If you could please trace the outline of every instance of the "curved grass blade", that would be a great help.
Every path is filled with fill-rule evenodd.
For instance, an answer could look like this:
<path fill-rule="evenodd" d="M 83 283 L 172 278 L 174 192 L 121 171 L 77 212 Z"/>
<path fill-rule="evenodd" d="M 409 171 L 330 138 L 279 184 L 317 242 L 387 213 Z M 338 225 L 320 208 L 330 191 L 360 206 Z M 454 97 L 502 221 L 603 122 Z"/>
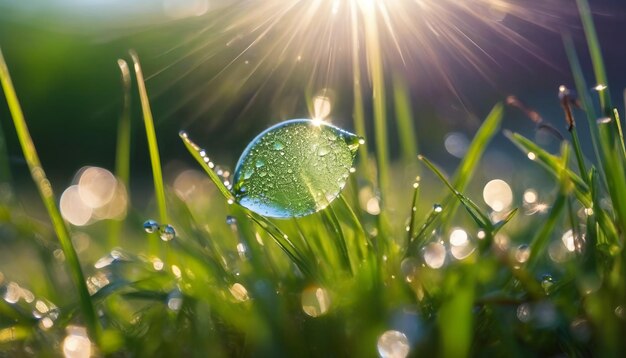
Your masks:
<path fill-rule="evenodd" d="M 210 160 L 206 154 L 205 150 L 201 148 L 189 138 L 187 133 L 182 130 L 179 134 L 180 138 L 182 139 L 185 146 L 192 155 L 198 162 L 208 175 L 211 180 L 216 186 L 220 193 L 226 198 L 229 203 L 233 203 L 235 200 L 234 196 L 224 184 L 220 179 L 213 169 L 214 165 Z"/>
<path fill-rule="evenodd" d="M 122 114 L 121 114 L 118 125 L 115 167 L 115 174 L 118 179 L 123 185 L 127 192 L 129 189 L 131 138 L 131 117 L 130 113 L 131 97 L 131 79 L 129 67 L 126 61 L 122 59 L 118 59 L 118 65 L 120 69 L 123 94 Z M 110 220 L 109 229 L 109 243 L 110 247 L 116 247 L 119 243 L 119 236 L 123 223 L 121 220 Z"/>
<path fill-rule="evenodd" d="M 149 101 L 142 71 L 137 53 L 133 51 L 129 51 L 133 62 L 141 103 L 144 121 L 148 143 L 154 183 L 156 200 L 161 223 L 169 223 L 167 214 L 165 193 L 159 152 L 152 113 L 150 107 Z"/>
<path fill-rule="evenodd" d="M 492 232 L 493 226 L 488 215 L 483 212 L 474 202 L 459 192 L 445 177 L 439 169 L 435 167 L 433 163 L 423 156 L 421 155 L 417 158 L 425 163 L 428 168 L 444 183 L 463 206 L 479 227 L 489 232 Z"/>
<path fill-rule="evenodd" d="M 56 199 L 41 163 L 33 142 L 13 85 L 3 56 L 0 49 L 0 82 L 4 91 L 23 153 L 38 191 L 50 218 L 66 259 L 73 282 L 78 291 L 80 306 L 90 334 L 98 343 L 100 339 L 100 327 L 94 307 L 90 298 L 85 279 L 78 257 L 72 243 L 69 230 L 64 221 L 56 204 Z"/>

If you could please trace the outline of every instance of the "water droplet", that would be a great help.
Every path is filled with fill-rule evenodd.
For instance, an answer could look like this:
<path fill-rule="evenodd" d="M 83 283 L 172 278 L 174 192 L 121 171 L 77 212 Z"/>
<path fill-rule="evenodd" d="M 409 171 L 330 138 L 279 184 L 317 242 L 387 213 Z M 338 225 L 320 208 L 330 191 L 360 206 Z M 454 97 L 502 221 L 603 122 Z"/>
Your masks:
<path fill-rule="evenodd" d="M 358 141 L 356 136 L 322 121 L 300 120 L 291 120 L 274 126 L 263 132 L 250 143 L 237 163 L 233 180 L 235 197 L 241 205 L 259 214 L 270 217 L 299 217 L 311 214 L 324 208 L 339 195 L 350 173 L 355 154 L 350 146 L 354 140 Z M 255 169 L 254 174 L 249 174 L 250 168 Z M 241 189 L 245 180 L 245 190 Z"/>
<path fill-rule="evenodd" d="M 530 304 L 526 303 L 519 305 L 517 309 L 517 317 L 521 322 L 525 323 L 529 322 L 532 318 L 532 312 Z"/>
<path fill-rule="evenodd" d="M 536 154 L 533 152 L 528 152 L 527 155 L 528 159 L 532 160 L 533 162 L 536 158 Z"/>
<path fill-rule="evenodd" d="M 146 233 L 153 233 L 157 231 L 159 229 L 159 225 L 156 221 L 152 220 L 148 220 L 144 222 L 143 227 Z"/>
<path fill-rule="evenodd" d="M 331 149 L 329 146 L 324 145 L 319 148 L 318 147 L 318 152 L 317 152 L 319 156 L 324 156 L 330 153 Z"/>
<path fill-rule="evenodd" d="M 602 117 L 597 119 L 597 124 L 608 124 L 612 122 L 612 118 L 610 117 Z"/>
<path fill-rule="evenodd" d="M 159 229 L 159 235 L 162 241 L 170 241 L 174 239 L 176 235 L 176 231 L 175 230 L 170 224 L 162 226 Z"/>
<path fill-rule="evenodd" d="M 167 305 L 170 310 L 174 311 L 178 311 L 181 309 L 183 302 L 183 296 L 181 292 L 178 288 L 177 288 L 170 292 L 167 298 Z"/>
<path fill-rule="evenodd" d="M 381 358 L 404 358 L 408 356 L 410 349 L 409 341 L 405 334 L 399 331 L 394 330 L 390 330 L 383 333 L 379 338 L 377 342 L 377 349 L 379 354 Z"/>
<path fill-rule="evenodd" d="M 519 262 L 520 263 L 525 263 L 529 259 L 531 251 L 529 246 L 525 244 L 522 244 L 517 247 L 514 254 L 515 258 L 515 260 Z"/>
<path fill-rule="evenodd" d="M 330 298 L 328 292 L 323 288 L 316 286 L 312 286 L 307 288 L 302 292 L 301 299 L 302 308 L 304 312 L 308 315 L 312 317 L 318 317 L 327 313 L 330 307 Z"/>
<path fill-rule="evenodd" d="M 553 277 L 549 274 L 544 274 L 542 277 L 541 285 L 544 290 L 546 294 L 549 294 L 554 283 Z"/>
<path fill-rule="evenodd" d="M 435 213 L 440 213 L 444 210 L 443 209 L 442 205 L 438 204 L 434 204 L 433 209 Z"/>

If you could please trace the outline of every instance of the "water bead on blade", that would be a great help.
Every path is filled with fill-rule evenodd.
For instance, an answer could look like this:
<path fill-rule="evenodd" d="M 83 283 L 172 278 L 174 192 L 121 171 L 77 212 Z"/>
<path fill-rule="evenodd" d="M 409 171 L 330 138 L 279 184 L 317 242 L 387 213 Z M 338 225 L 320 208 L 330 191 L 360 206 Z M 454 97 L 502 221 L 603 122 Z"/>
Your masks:
<path fill-rule="evenodd" d="M 239 204 L 259 214 L 270 217 L 282 218 L 307 216 L 324 208 L 337 197 L 345 185 L 351 169 L 360 141 L 358 136 L 323 122 L 304 119 L 297 119 L 280 123 L 268 129 L 256 137 L 246 148 L 238 162 L 235 170 L 233 192 Z"/>
<path fill-rule="evenodd" d="M 159 228 L 159 224 L 156 221 L 152 220 L 148 220 L 144 222 L 143 226 L 144 230 L 148 233 L 152 233 L 156 232 Z"/>

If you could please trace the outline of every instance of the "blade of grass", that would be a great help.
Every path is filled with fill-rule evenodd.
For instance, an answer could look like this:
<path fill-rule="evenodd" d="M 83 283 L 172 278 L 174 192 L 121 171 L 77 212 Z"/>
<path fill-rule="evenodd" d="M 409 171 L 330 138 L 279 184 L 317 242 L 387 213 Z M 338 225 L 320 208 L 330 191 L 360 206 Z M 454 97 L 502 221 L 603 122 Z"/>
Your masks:
<path fill-rule="evenodd" d="M 380 41 L 375 6 L 362 6 L 365 32 L 365 46 L 367 61 L 372 88 L 373 112 L 377 167 L 377 177 L 381 195 L 381 209 L 384 209 L 385 203 L 385 196 L 389 187 L 389 167 L 388 141 L 386 109 L 386 99 L 382 52 L 380 45 Z"/>
<path fill-rule="evenodd" d="M 166 224 L 169 222 L 167 214 L 165 193 L 159 152 L 153 118 L 145 85 L 143 74 L 137 53 L 133 51 L 129 51 L 133 62 L 143 114 L 144 122 L 148 143 L 154 183 L 156 200 L 161 224 Z"/>
<path fill-rule="evenodd" d="M 498 133 L 503 116 L 504 106 L 500 103 L 493 107 L 473 139 L 464 158 L 458 168 L 452 180 L 452 185 L 455 190 L 461 192 L 465 190 L 476 169 L 478 163 L 491 139 Z M 441 217 L 442 222 L 445 224 L 454 216 L 458 207 L 458 202 L 452 200 L 453 196 L 449 196 L 444 202 L 447 209 Z"/>
<path fill-rule="evenodd" d="M 493 228 L 489 216 L 482 211 L 473 201 L 463 195 L 448 181 L 440 170 L 429 160 L 423 156 L 419 154 L 418 159 L 425 163 L 428 168 L 439 178 L 459 201 L 480 228 L 485 230 L 491 232 Z"/>
<path fill-rule="evenodd" d="M 366 131 L 363 98 L 361 82 L 361 66 L 359 52 L 359 34 L 358 17 L 356 11 L 356 5 L 351 1 L 351 28 L 352 48 L 353 86 L 353 91 L 354 95 L 353 102 L 353 117 L 355 133 L 363 138 L 367 138 Z M 368 144 L 366 140 L 363 145 L 360 145 L 358 150 L 360 158 L 358 162 L 359 168 L 359 172 L 369 178 L 369 172 L 367 167 L 368 159 Z"/>
<path fill-rule="evenodd" d="M 210 179 L 216 186 L 218 190 L 227 200 L 230 204 L 234 203 L 234 196 L 220 179 L 213 169 L 214 165 L 207 156 L 205 150 L 201 148 L 189 138 L 187 132 L 182 131 L 178 134 L 183 141 L 184 145 L 205 171 L 208 175 Z"/>
<path fill-rule="evenodd" d="M 588 46 L 597 83 L 599 85 L 608 87 L 608 79 L 606 73 L 602 54 L 599 41 L 589 5 L 588 0 L 576 0 L 587 41 Z M 604 91 L 599 91 L 602 110 L 605 117 L 612 117 L 612 107 L 610 98 L 610 94 L 608 90 L 602 90 Z"/>
<path fill-rule="evenodd" d="M 131 79 L 129 67 L 126 61 L 122 59 L 118 59 L 118 65 L 120 69 L 123 95 L 122 113 L 118 124 L 115 169 L 115 175 L 128 193 L 129 188 L 131 139 L 131 118 L 130 114 L 131 94 Z M 123 220 L 111 220 L 109 226 L 109 246 L 113 247 L 119 244 L 119 235 L 123 224 Z"/>
<path fill-rule="evenodd" d="M 400 140 L 400 146 L 403 158 L 406 163 L 411 162 L 418 151 L 417 144 L 417 138 L 413 122 L 413 115 L 411 105 L 409 90 L 403 78 L 396 73 L 393 77 L 394 87 L 394 102 L 396 118 L 398 125 L 398 136 Z"/>
<path fill-rule="evenodd" d="M 0 82 L 4 91 L 5 95 L 23 153 L 33 179 L 48 213 L 66 259 L 73 282 L 78 292 L 80 307 L 87 327 L 92 338 L 99 342 L 100 336 L 100 325 L 88 291 L 84 275 L 77 255 L 72 243 L 69 230 L 64 221 L 56 204 L 56 199 L 51 184 L 47 178 L 40 161 L 30 134 L 1 50 L 0 51 Z"/>

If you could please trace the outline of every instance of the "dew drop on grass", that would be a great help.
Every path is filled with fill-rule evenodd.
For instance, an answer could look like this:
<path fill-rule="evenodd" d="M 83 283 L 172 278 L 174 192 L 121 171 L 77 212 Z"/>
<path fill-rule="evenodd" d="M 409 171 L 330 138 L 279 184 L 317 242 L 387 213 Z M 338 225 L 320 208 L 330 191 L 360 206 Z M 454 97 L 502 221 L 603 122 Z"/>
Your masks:
<path fill-rule="evenodd" d="M 554 284 L 554 282 L 553 277 L 549 274 L 545 274 L 542 276 L 542 280 L 541 285 L 544 290 L 547 293 L 545 294 L 549 294 L 551 288 Z"/>
<path fill-rule="evenodd" d="M 176 235 L 175 229 L 170 225 L 169 224 L 167 225 L 161 226 L 159 229 L 159 234 L 160 238 L 164 241 L 170 241 L 174 239 Z"/>
<path fill-rule="evenodd" d="M 438 204 L 434 204 L 433 208 L 434 212 L 439 213 L 440 213 L 444 210 L 443 209 L 442 205 Z"/>
<path fill-rule="evenodd" d="M 377 349 L 380 357 L 385 358 L 404 358 L 409 355 L 410 348 L 408 339 L 405 334 L 399 331 L 394 330 L 390 330 L 383 333 L 379 338 L 377 342 Z"/>
<path fill-rule="evenodd" d="M 159 228 L 159 224 L 156 221 L 152 220 L 148 220 L 144 222 L 143 226 L 144 230 L 148 233 L 152 233 L 156 232 Z"/>
<path fill-rule="evenodd" d="M 307 216 L 324 208 L 337 197 L 345 185 L 358 149 L 360 138 L 353 134 L 328 124 L 305 119 L 298 119 L 280 123 L 264 131 L 251 142 L 241 156 L 235 170 L 233 192 L 239 204 L 263 216 L 282 218 Z"/>

